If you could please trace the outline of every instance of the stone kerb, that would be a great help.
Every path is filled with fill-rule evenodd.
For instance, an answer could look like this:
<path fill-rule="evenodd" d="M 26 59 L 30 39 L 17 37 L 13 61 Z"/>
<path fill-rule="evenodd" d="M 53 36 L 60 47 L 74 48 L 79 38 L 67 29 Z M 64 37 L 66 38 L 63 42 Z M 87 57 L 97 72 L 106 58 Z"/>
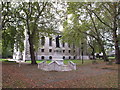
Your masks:
<path fill-rule="evenodd" d="M 68 65 L 60 64 L 60 63 L 56 61 L 52 61 L 52 62 L 48 64 L 44 61 L 38 64 L 38 69 L 41 69 L 47 71 L 67 71 L 76 70 L 76 64 L 71 61 L 71 63 L 70 61 Z"/>
<path fill-rule="evenodd" d="M 42 61 L 44 62 L 38 63 L 38 69 L 44 68 L 47 64 L 46 61 Z"/>
<path fill-rule="evenodd" d="M 62 71 L 71 71 L 72 70 L 69 65 L 62 65 L 61 70 Z"/>
<path fill-rule="evenodd" d="M 60 64 L 59 62 L 55 61 L 51 62 L 49 65 L 48 63 L 49 69 L 49 71 L 71 71 L 72 70 L 69 66 L 69 65 Z"/>
<path fill-rule="evenodd" d="M 49 71 L 61 71 L 61 65 L 56 61 L 52 61 L 52 62 L 48 64 L 49 68 Z"/>
<path fill-rule="evenodd" d="M 74 70 L 76 70 L 76 64 L 71 61 L 69 61 L 68 65 Z"/>

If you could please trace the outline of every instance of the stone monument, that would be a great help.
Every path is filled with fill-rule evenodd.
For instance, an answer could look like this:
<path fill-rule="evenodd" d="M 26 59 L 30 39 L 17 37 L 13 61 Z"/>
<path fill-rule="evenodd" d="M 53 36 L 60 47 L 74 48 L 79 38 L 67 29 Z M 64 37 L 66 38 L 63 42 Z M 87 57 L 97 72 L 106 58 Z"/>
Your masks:
<path fill-rule="evenodd" d="M 48 65 L 46 62 L 47 61 L 44 61 L 38 64 L 38 69 L 41 69 L 45 71 L 67 71 L 76 70 L 76 64 L 71 61 L 67 64 L 69 65 L 65 65 L 63 62 L 62 56 L 61 52 L 62 54 L 62 49 L 60 47 L 59 37 L 60 38 L 62 37 L 58 35 L 56 38 L 56 47 L 54 52 L 55 52 L 53 57 L 52 62 L 51 61 Z"/>
<path fill-rule="evenodd" d="M 56 38 L 56 47 L 54 51 L 55 52 L 53 57 L 52 61 L 56 61 L 58 63 L 62 65 L 63 63 L 64 65 L 63 61 L 61 53 L 62 53 L 62 49 L 60 48 L 60 44 L 59 39 L 63 36 L 59 36 L 59 34 Z"/>

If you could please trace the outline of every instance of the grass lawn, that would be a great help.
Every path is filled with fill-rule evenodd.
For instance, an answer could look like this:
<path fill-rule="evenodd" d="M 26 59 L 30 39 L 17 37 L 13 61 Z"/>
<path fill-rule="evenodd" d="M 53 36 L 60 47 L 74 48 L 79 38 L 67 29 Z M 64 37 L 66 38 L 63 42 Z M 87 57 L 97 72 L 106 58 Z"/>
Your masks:
<path fill-rule="evenodd" d="M 70 61 L 74 62 L 72 63 L 76 63 L 76 65 L 80 66 L 78 65 L 82 66 L 81 65 L 85 65 L 92 64 L 92 61 L 95 61 L 93 60 L 83 60 L 83 64 L 82 64 L 82 60 L 64 60 L 64 64 L 66 64 Z M 0 59 L 0 61 L 5 62 L 11 62 L 13 61 L 9 61 L 6 59 Z M 44 61 L 45 60 L 36 60 L 37 63 L 40 63 Z M 99 64 L 100 63 L 105 62 L 102 60 L 96 60 Z M 51 61 L 52 60 L 47 60 L 47 63 L 50 63 Z M 31 63 L 31 61 L 26 61 L 26 63 Z"/>
<path fill-rule="evenodd" d="M 64 60 L 64 64 L 66 64 L 70 61 L 73 61 L 71 62 L 76 63 L 76 65 L 83 65 L 92 64 L 92 61 L 94 60 L 84 60 L 83 62 L 85 63 L 82 64 L 82 60 Z M 40 63 L 44 61 L 45 60 L 36 60 L 37 63 Z M 105 62 L 102 60 L 97 60 L 98 64 L 99 63 Z M 47 59 L 47 63 L 50 63 L 52 61 L 48 60 Z M 31 63 L 31 61 L 26 61 L 27 63 Z"/>
<path fill-rule="evenodd" d="M 40 63 L 44 61 L 45 60 L 36 60 L 37 63 Z M 47 59 L 47 63 L 50 63 L 52 61 L 48 61 Z M 31 61 L 26 61 L 27 63 L 31 63 Z"/>
<path fill-rule="evenodd" d="M 0 61 L 9 61 L 6 59 L 0 59 Z"/>
<path fill-rule="evenodd" d="M 16 63 L 16 61 L 10 61 L 6 59 L 0 59 L 0 62 L 11 63 Z"/>
<path fill-rule="evenodd" d="M 115 57 L 108 57 L 108 59 L 115 59 Z"/>

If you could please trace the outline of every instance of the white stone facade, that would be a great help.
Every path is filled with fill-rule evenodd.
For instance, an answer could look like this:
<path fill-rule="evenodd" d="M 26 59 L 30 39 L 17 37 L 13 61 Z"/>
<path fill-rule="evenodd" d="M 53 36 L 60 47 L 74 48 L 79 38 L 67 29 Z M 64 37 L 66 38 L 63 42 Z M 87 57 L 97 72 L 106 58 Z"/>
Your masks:
<path fill-rule="evenodd" d="M 41 38 L 40 40 L 40 44 L 38 49 L 35 53 L 36 60 L 52 60 L 55 53 L 54 50 L 55 52 L 56 44 L 56 38 L 55 40 L 56 36 L 54 35 L 53 34 L 51 41 L 51 46 L 50 43 L 50 38 L 52 37 L 46 37 L 45 35 L 45 42 L 43 46 L 41 44 Z M 79 49 L 75 48 L 73 45 L 69 45 L 66 43 L 65 42 L 63 46 L 63 44 L 60 39 L 60 43 L 61 53 L 60 53 L 63 59 L 80 59 L 81 57 L 79 51 L 80 53 Z M 21 59 L 22 60 L 32 60 L 30 59 L 30 55 L 29 46 L 28 37 L 25 31 L 24 49 L 23 53 L 22 51 L 21 53 L 20 50 L 16 48 L 16 47 L 15 45 L 14 50 L 13 59 L 17 60 Z M 88 56 L 85 56 L 82 58 L 87 59 L 88 59 Z"/>

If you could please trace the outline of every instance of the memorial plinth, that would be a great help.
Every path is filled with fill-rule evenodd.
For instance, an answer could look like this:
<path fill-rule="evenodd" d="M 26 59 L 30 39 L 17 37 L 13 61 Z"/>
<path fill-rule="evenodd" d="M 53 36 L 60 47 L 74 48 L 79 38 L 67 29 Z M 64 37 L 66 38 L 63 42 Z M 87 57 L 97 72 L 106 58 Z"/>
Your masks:
<path fill-rule="evenodd" d="M 45 71 L 67 71 L 76 70 L 76 64 L 72 62 L 72 61 L 67 64 L 69 65 L 65 65 L 63 61 L 64 61 L 62 57 L 62 49 L 60 48 L 59 39 L 61 36 L 58 35 L 56 38 L 56 47 L 54 51 L 54 55 L 52 60 L 48 65 L 44 60 L 43 62 L 38 64 L 38 69 L 41 69 Z"/>
<path fill-rule="evenodd" d="M 76 64 L 71 61 L 67 64 L 69 65 L 66 65 L 64 64 L 64 60 L 62 58 L 62 54 L 61 54 L 62 52 L 61 48 L 56 48 L 54 52 L 55 52 L 55 53 L 51 62 L 48 64 L 44 61 L 44 62 L 38 64 L 38 68 L 43 70 L 46 71 L 67 71 L 76 70 Z"/>
<path fill-rule="evenodd" d="M 55 61 L 61 65 L 65 64 L 63 62 L 62 54 L 60 53 L 62 53 L 62 49 L 61 48 L 57 48 L 53 51 L 55 52 L 53 57 L 52 61 Z"/>

